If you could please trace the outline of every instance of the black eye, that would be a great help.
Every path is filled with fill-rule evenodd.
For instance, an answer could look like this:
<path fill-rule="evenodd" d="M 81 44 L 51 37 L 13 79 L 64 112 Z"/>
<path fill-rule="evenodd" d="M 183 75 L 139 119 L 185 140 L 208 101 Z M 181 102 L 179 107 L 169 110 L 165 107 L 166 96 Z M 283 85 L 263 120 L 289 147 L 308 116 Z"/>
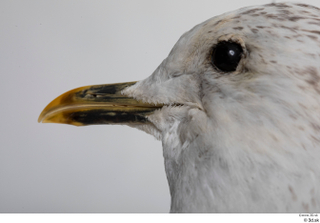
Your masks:
<path fill-rule="evenodd" d="M 237 43 L 228 41 L 222 41 L 217 44 L 213 50 L 211 57 L 212 64 L 221 71 L 226 72 L 231 72 L 236 70 L 239 63 L 241 59 L 243 51 L 241 45 Z"/>

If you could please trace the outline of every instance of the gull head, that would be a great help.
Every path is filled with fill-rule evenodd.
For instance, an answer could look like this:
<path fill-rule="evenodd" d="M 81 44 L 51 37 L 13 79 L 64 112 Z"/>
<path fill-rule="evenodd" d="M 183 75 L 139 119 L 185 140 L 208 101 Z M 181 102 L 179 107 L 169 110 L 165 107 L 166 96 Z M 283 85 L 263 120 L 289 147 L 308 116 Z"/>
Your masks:
<path fill-rule="evenodd" d="M 49 104 L 40 115 L 38 121 L 69 124 L 80 126 L 95 124 L 124 124 L 145 131 L 162 141 L 166 172 L 171 194 L 171 212 L 319 212 L 320 208 L 320 139 L 320 56 L 320 9 L 304 4 L 274 3 L 266 5 L 244 8 L 212 18 L 196 26 L 181 36 L 167 57 L 150 76 L 142 81 L 107 85 L 86 86 L 72 90 L 58 97 Z"/>

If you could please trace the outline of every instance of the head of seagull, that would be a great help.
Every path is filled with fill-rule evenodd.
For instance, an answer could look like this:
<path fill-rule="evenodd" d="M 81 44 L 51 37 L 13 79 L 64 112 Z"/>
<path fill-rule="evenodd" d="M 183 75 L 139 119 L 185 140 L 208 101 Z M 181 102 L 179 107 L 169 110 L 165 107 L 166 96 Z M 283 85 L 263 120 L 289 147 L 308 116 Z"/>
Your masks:
<path fill-rule="evenodd" d="M 244 8 L 212 18 L 196 26 L 181 36 L 168 56 L 148 78 L 138 82 L 80 87 L 63 94 L 54 100 L 44 109 L 39 118 L 39 122 L 63 123 L 80 126 L 95 124 L 123 124 L 143 130 L 162 141 L 166 172 L 171 194 L 171 212 L 319 212 L 320 208 L 320 39 L 320 9 L 309 5 L 286 3 L 274 3 L 266 5 Z"/>

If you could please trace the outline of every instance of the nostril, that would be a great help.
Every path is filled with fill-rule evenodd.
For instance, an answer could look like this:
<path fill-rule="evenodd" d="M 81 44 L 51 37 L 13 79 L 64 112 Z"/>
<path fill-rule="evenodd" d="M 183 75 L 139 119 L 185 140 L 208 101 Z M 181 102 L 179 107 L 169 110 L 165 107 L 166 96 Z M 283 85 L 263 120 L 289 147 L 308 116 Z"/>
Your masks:
<path fill-rule="evenodd" d="M 104 96 L 104 94 L 94 93 L 90 92 L 86 92 L 86 96 L 88 97 L 95 98 L 99 98 Z"/>
<path fill-rule="evenodd" d="M 97 98 L 98 95 L 95 93 L 90 92 L 86 91 L 88 92 L 84 92 L 84 97 L 89 98 Z"/>

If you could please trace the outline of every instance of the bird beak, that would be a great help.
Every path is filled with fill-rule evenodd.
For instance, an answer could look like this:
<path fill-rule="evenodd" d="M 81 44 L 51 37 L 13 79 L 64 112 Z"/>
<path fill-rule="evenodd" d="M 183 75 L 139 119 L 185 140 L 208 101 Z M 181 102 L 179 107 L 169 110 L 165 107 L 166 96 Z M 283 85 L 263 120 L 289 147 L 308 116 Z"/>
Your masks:
<path fill-rule="evenodd" d="M 124 83 L 101 85 L 96 85 L 77 88 L 67 92 L 59 96 L 46 106 L 39 117 L 38 122 L 49 123 L 56 123 L 69 124 L 79 126 L 102 124 L 143 124 L 148 122 L 147 115 L 152 114 L 157 109 L 161 108 L 164 105 L 154 105 L 138 101 L 133 98 L 124 96 L 121 91 L 127 87 L 135 84 L 137 82 L 127 82 L 129 83 Z"/>

